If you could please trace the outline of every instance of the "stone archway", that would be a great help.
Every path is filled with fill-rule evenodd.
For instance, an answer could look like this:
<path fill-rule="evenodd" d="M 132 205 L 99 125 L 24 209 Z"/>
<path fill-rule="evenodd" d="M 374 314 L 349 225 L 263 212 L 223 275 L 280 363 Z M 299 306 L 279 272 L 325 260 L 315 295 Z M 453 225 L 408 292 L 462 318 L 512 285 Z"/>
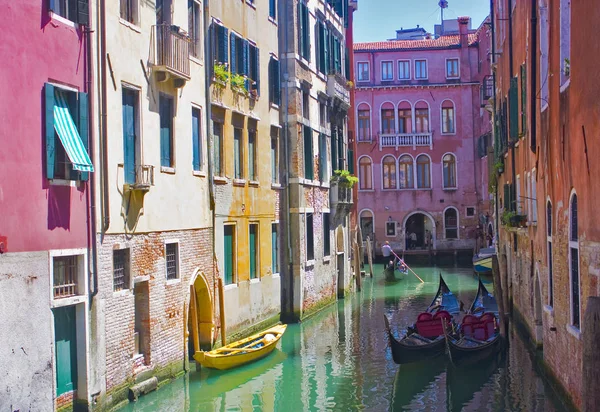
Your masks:
<path fill-rule="evenodd" d="M 213 304 L 208 282 L 204 274 L 198 271 L 192 278 L 190 285 L 189 312 L 188 321 L 188 332 L 190 337 L 188 347 L 191 353 L 203 349 L 201 350 L 211 349 L 213 342 L 214 323 Z"/>
<path fill-rule="evenodd" d="M 429 213 L 422 211 L 415 211 L 406 215 L 403 222 L 403 245 L 405 250 L 408 249 L 406 239 L 406 234 L 414 232 L 417 238 L 416 242 L 416 249 L 427 249 L 426 244 L 426 233 L 428 230 L 431 235 L 432 243 L 431 248 L 436 250 L 436 224 L 434 219 Z"/>

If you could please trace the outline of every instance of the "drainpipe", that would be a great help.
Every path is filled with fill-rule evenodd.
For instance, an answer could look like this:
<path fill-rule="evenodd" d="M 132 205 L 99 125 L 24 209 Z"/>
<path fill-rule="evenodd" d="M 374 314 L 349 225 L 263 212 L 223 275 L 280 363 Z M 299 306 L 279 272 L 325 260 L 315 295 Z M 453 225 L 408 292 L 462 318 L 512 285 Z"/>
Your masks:
<path fill-rule="evenodd" d="M 100 43 L 99 68 L 101 68 L 101 83 L 100 87 L 101 97 L 101 110 L 100 114 L 101 130 L 101 135 L 99 140 L 101 156 L 101 166 L 100 181 L 102 188 L 102 208 L 101 212 L 102 220 L 102 233 L 108 230 L 110 224 L 109 205 L 109 193 L 107 173 L 108 173 L 107 132 L 107 99 L 106 86 L 107 82 L 106 73 L 107 69 L 106 56 L 106 11 L 105 0 L 99 0 L 100 8 Z"/>
<path fill-rule="evenodd" d="M 537 26 L 538 22 L 537 17 L 537 4 L 536 0 L 531 0 L 531 37 L 532 41 L 531 42 L 530 53 L 531 83 L 530 104 L 531 108 L 530 113 L 531 118 L 530 125 L 530 147 L 532 152 L 536 153 L 537 137 L 537 112 L 536 108 L 537 104 L 535 91 L 537 90 L 537 58 L 536 54 L 537 48 Z"/>
<path fill-rule="evenodd" d="M 96 171 L 89 173 L 88 189 L 90 196 L 90 213 L 88 218 L 90 219 L 90 229 L 91 233 L 88 239 L 88 255 L 91 259 L 91 269 L 88 264 L 89 277 L 93 285 L 93 290 L 89 289 L 88 285 L 90 300 L 89 304 L 91 305 L 93 298 L 98 294 L 98 274 L 97 251 L 96 235 L 97 231 L 96 218 L 96 188 L 95 184 L 96 180 Z M 88 129 L 89 155 L 93 162 L 95 150 L 95 143 L 93 121 L 94 112 L 93 77 L 92 32 L 92 14 L 88 12 L 88 24 L 84 31 L 86 35 L 86 55 L 87 73 L 86 90 L 88 94 Z"/>

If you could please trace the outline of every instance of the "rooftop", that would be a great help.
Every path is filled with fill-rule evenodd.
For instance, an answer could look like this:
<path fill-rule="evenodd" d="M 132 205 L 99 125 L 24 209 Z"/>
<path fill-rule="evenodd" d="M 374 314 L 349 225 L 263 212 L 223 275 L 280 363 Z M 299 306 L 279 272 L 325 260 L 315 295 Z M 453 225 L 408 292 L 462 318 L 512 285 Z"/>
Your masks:
<path fill-rule="evenodd" d="M 361 43 L 355 43 L 353 47 L 354 51 L 400 51 L 404 50 L 443 49 L 460 47 L 460 35 L 446 35 L 435 39 L 413 40 L 396 40 Z M 468 33 L 468 45 L 470 46 L 477 43 L 477 32 Z"/>

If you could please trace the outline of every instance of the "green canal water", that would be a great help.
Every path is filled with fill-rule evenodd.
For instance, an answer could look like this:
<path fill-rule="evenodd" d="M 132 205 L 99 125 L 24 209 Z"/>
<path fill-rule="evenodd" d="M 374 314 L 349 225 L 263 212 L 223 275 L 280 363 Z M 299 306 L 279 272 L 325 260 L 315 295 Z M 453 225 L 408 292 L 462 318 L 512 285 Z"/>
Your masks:
<path fill-rule="evenodd" d="M 417 315 L 428 306 L 438 287 L 438 274 L 442 273 L 451 290 L 468 306 L 476 294 L 477 282 L 469 269 L 418 267 L 417 272 L 426 283 L 421 283 L 412 275 L 393 285 L 385 285 L 381 266 L 376 266 L 374 278 L 363 278 L 363 290 L 332 305 L 300 324 L 289 325 L 277 349 L 264 360 L 229 371 L 203 370 L 190 373 L 126 406 L 122 411 L 323 411 L 327 410 L 344 411 L 362 410 L 372 411 L 560 411 L 564 409 L 538 374 L 532 361 L 533 357 L 515 332 L 511 332 L 507 351 L 495 358 L 469 369 L 457 371 L 442 358 L 430 362 L 400 366 L 393 363 L 384 330 L 383 314 L 387 315 L 397 337 L 406 325 L 413 323 Z"/>

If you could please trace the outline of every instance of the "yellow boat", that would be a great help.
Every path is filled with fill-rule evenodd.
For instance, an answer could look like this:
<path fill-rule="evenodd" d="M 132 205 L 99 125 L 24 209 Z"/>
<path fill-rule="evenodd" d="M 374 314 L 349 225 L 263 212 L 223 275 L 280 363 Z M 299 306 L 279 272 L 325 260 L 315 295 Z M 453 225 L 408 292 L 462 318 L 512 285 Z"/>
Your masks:
<path fill-rule="evenodd" d="M 244 339 L 208 352 L 202 351 L 196 351 L 193 358 L 204 367 L 219 369 L 223 370 L 233 368 L 262 358 L 274 350 L 278 342 L 288 326 L 284 324 L 278 325 Z"/>

